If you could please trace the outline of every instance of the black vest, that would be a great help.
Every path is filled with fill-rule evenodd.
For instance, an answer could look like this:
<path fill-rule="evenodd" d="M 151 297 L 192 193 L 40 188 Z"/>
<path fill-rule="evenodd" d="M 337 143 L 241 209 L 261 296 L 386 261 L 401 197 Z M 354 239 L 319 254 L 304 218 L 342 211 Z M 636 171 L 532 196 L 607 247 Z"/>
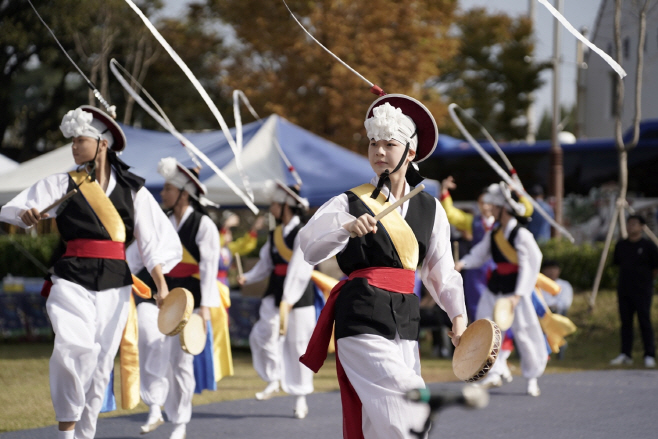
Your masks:
<path fill-rule="evenodd" d="M 274 295 L 275 304 L 278 308 L 283 297 L 284 289 L 285 276 L 278 275 L 273 271 L 270 276 L 268 285 L 263 297 Z M 314 290 L 313 283 L 309 282 L 305 291 L 299 301 L 294 304 L 293 308 L 305 307 L 314 305 Z M 270 257 L 273 265 L 283 264 L 287 266 L 288 262 L 278 252 L 274 243 L 274 232 L 270 231 L 269 237 L 270 247 Z M 287 247 L 293 249 L 295 239 L 299 231 L 304 226 L 300 223 L 284 237 L 284 241 Z"/>
<path fill-rule="evenodd" d="M 365 279 L 357 278 L 344 284 L 336 303 L 335 330 L 335 339 L 362 334 L 373 334 L 382 336 L 390 340 L 394 339 L 397 331 L 402 339 L 418 340 L 420 318 L 418 297 L 414 294 L 406 294 L 391 292 L 369 285 Z M 372 267 L 383 267 L 402 268 L 402 264 L 399 256 L 382 224 L 378 223 L 377 233 L 349 239 L 347 246 L 337 257 L 338 264 L 343 272 L 348 275 L 355 270 Z M 410 199 L 405 219 L 411 228 L 418 242 L 419 248 L 419 263 L 423 262 L 432 233 L 436 211 L 436 201 L 431 195 L 423 192 Z M 349 214 L 358 217 L 366 213 L 373 214 L 367 206 L 353 193 L 348 191 Z"/>
<path fill-rule="evenodd" d="M 178 234 L 183 247 L 192 255 L 197 262 L 200 262 L 200 251 L 196 242 L 196 238 L 199 228 L 201 220 L 204 214 L 195 210 L 189 216 L 180 228 Z M 192 294 L 194 298 L 194 309 L 199 308 L 201 301 L 201 280 L 191 276 L 182 278 L 172 277 L 165 275 L 165 279 L 170 290 L 179 287 L 188 289 Z"/>
<path fill-rule="evenodd" d="M 112 288 L 117 288 L 133 284 L 131 273 L 125 260 L 70 257 L 66 257 L 58 260 L 53 267 L 54 275 L 77 284 L 91 291 L 99 291 Z M 57 211 L 56 223 L 62 239 L 66 242 L 77 239 L 111 240 L 110 236 L 82 194 L 78 192 L 62 204 Z M 115 169 L 116 185 L 109 197 L 124 223 L 126 231 L 126 245 L 133 241 L 134 221 L 134 204 L 131 191 L 137 192 L 143 184 L 143 180 L 124 169 Z M 69 175 L 68 192 L 75 188 L 75 184 Z"/>
<path fill-rule="evenodd" d="M 508 294 L 515 291 L 518 276 L 518 272 L 504 275 L 499 273 L 498 270 L 494 270 L 488 282 L 487 287 L 492 293 L 497 295 L 502 294 Z M 502 253 L 495 242 L 494 235 L 499 230 L 500 226 L 498 226 L 490 233 L 490 245 L 492 257 L 495 263 L 511 263 Z M 509 234 L 508 241 L 514 248 L 514 242 L 521 225 L 517 224 Z"/>

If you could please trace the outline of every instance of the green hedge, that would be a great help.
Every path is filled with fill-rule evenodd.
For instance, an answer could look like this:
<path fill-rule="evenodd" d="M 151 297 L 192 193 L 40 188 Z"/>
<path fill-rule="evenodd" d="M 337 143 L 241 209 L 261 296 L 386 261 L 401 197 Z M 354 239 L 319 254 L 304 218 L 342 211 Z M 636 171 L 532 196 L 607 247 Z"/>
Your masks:
<path fill-rule="evenodd" d="M 571 282 L 574 288 L 584 290 L 591 290 L 593 285 L 604 244 L 599 242 L 593 244 L 587 243 L 576 245 L 572 244 L 564 239 L 553 239 L 540 245 L 544 260 L 555 260 L 560 264 L 561 270 L 561 275 L 560 277 Z M 614 248 L 614 243 L 610 247 L 608 255 L 601 280 L 600 289 L 616 289 L 618 272 L 617 268 L 611 264 Z"/>
<path fill-rule="evenodd" d="M 54 249 L 56 248 L 59 242 L 59 234 L 40 235 L 35 237 L 21 234 L 22 235 L 4 235 L 0 236 L 0 279 L 10 273 L 14 276 L 31 277 L 41 277 L 45 275 L 42 269 L 24 255 L 23 251 L 27 251 L 35 258 L 45 266 L 49 267 Z"/>

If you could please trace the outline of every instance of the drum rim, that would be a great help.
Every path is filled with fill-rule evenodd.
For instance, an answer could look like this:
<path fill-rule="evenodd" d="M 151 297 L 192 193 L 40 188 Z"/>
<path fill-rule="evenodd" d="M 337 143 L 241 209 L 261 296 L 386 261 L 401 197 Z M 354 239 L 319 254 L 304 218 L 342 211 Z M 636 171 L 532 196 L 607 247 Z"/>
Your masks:
<path fill-rule="evenodd" d="M 188 345 L 191 339 L 186 341 L 186 330 L 189 326 L 189 328 L 193 328 L 193 320 L 201 320 L 201 326 L 203 334 L 205 334 L 205 322 L 202 317 L 198 314 L 193 313 L 191 314 L 187 323 L 191 323 L 190 326 L 186 324 L 184 328 L 180 331 L 179 339 L 181 347 L 185 352 L 193 355 L 197 355 L 201 353 L 206 344 L 206 340 L 203 341 L 202 348 L 198 354 L 193 353 L 188 349 Z M 192 337 L 200 334 L 190 334 Z"/>
<path fill-rule="evenodd" d="M 158 329 L 164 334 L 168 336 L 174 336 L 181 332 L 187 323 L 194 308 L 194 299 L 192 293 L 188 290 L 182 287 L 178 287 L 171 290 L 165 299 L 158 316 Z M 162 320 L 167 315 L 166 311 L 167 301 L 169 298 L 170 302 L 174 298 L 182 295 L 186 298 L 185 307 L 183 310 L 181 319 L 177 325 L 170 332 L 164 332 L 162 327 L 166 324 Z"/>
<path fill-rule="evenodd" d="M 480 326 L 486 328 L 490 328 L 492 337 L 491 343 L 488 350 L 488 354 L 486 358 L 482 360 L 477 369 L 473 373 L 472 368 L 465 373 L 455 369 L 463 364 L 462 355 L 463 349 L 459 349 L 461 345 L 456 348 L 453 357 L 453 373 L 461 380 L 467 382 L 475 382 L 483 378 L 489 371 L 497 359 L 502 339 L 502 334 L 497 324 L 489 319 L 479 319 L 472 323 L 467 329 Z"/>
<path fill-rule="evenodd" d="M 497 324 L 501 331 L 505 331 L 511 327 L 514 319 L 514 307 L 512 302 L 509 297 L 504 297 L 496 300 L 493 311 L 493 321 Z M 500 317 L 501 312 L 506 312 L 504 322 L 502 322 Z"/>

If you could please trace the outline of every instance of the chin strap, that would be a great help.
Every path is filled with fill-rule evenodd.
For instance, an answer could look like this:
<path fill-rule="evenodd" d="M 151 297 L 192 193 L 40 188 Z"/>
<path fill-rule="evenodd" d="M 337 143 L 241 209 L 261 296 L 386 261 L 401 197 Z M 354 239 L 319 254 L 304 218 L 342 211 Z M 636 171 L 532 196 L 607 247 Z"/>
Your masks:
<path fill-rule="evenodd" d="M 372 199 L 376 199 L 379 195 L 383 187 L 386 186 L 388 190 L 388 194 L 386 201 L 390 200 L 391 186 L 390 175 L 398 171 L 405 161 L 410 147 L 410 142 L 407 142 L 404 152 L 399 162 L 393 171 L 385 170 L 380 176 L 376 187 L 371 196 Z M 405 174 L 405 178 L 411 186 L 417 186 L 424 179 L 420 174 L 413 163 L 410 163 Z M 412 138 L 417 135 L 417 131 L 410 137 Z"/>

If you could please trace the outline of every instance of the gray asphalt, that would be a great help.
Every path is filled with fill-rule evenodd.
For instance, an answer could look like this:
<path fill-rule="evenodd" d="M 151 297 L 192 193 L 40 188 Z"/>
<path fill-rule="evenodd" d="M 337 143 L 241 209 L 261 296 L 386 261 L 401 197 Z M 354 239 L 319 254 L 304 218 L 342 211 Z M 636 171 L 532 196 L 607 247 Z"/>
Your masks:
<path fill-rule="evenodd" d="M 525 380 L 516 376 L 513 382 L 491 392 L 491 400 L 488 407 L 478 410 L 468 410 L 456 407 L 448 408 L 438 413 L 430 438 L 464 439 L 469 438 L 496 439 L 641 439 L 658 438 L 658 370 L 610 370 L 546 375 L 539 380 L 542 396 L 535 398 L 525 395 Z M 187 429 L 187 439 L 254 438 L 277 439 L 309 438 L 314 439 L 341 439 L 341 413 L 339 393 L 312 394 L 308 398 L 310 413 L 304 421 L 292 418 L 294 399 L 288 396 L 274 398 L 268 401 L 242 400 L 195 406 L 192 420 Z M 172 427 L 168 423 L 146 436 L 139 436 L 139 428 L 146 416 L 142 414 L 100 419 L 96 438 L 105 439 L 143 438 L 148 439 L 168 438 Z M 55 426 L 1 434 L 0 439 L 56 439 Z M 461 383 L 430 384 L 432 389 L 460 390 Z"/>

